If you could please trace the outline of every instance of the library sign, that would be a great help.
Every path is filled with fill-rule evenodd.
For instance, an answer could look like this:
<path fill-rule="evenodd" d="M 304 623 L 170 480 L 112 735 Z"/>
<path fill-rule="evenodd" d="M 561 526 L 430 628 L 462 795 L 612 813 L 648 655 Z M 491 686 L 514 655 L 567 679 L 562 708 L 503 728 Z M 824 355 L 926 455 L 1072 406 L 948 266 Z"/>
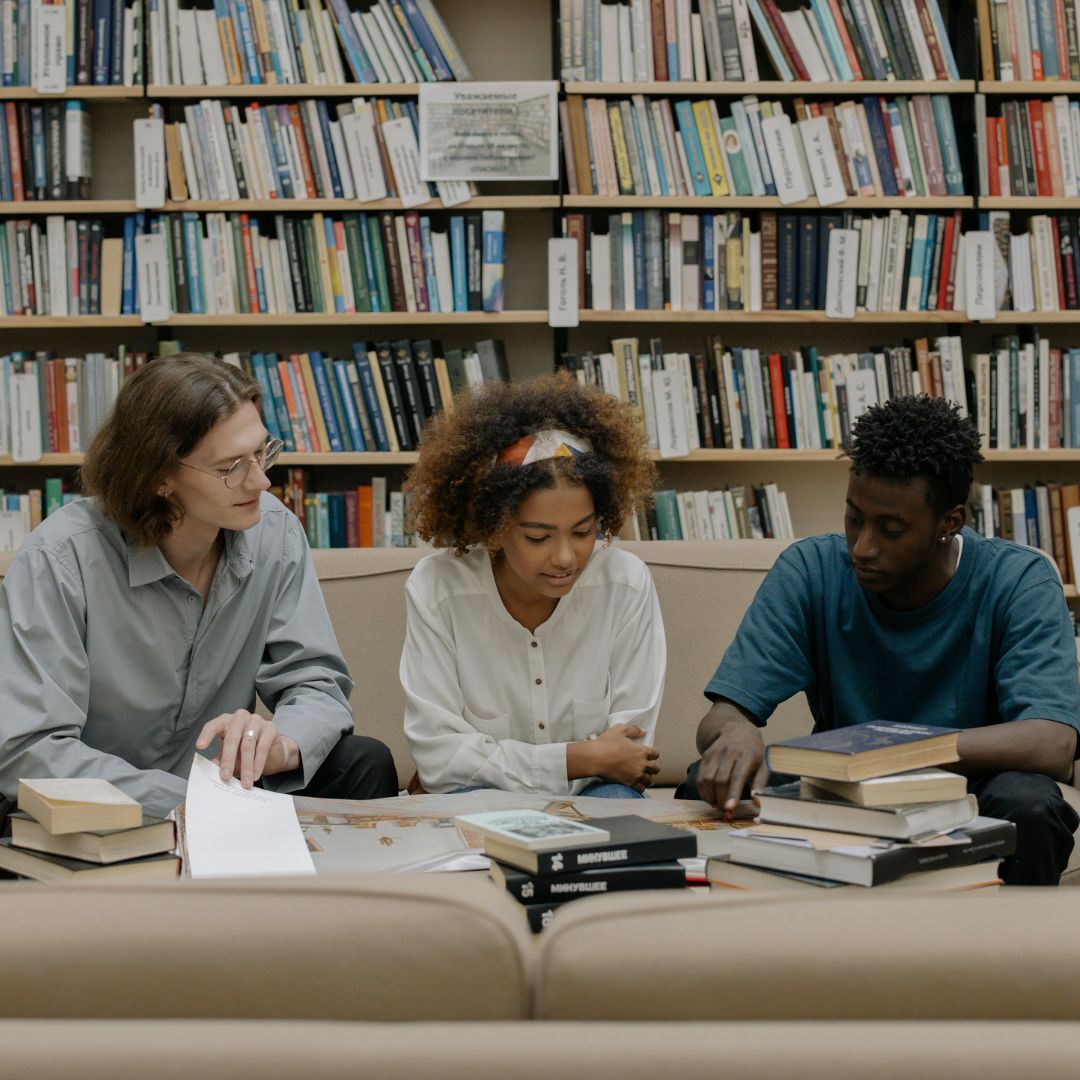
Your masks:
<path fill-rule="evenodd" d="M 513 181 L 558 179 L 557 100 L 558 83 L 553 81 L 422 84 L 419 89 L 419 113 L 421 178 L 426 181 Z"/>

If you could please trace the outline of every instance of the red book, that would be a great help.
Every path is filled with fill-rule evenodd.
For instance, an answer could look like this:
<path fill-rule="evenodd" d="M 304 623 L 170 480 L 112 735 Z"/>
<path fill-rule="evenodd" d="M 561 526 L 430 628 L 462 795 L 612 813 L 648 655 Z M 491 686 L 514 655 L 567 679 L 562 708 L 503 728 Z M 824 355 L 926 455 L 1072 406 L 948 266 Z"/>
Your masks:
<path fill-rule="evenodd" d="M 1049 405 L 1049 448 L 1061 448 L 1062 422 L 1062 397 L 1061 393 L 1062 373 L 1062 361 L 1061 350 L 1057 348 L 1050 348 L 1049 353 L 1049 385 L 1048 389 Z"/>
<path fill-rule="evenodd" d="M 927 7 L 926 0 L 915 0 L 918 18 L 930 55 L 936 78 L 942 80 L 947 80 L 949 76 L 937 36 L 937 30 L 934 20 Z"/>
<path fill-rule="evenodd" d="M 988 116 L 986 133 L 987 155 L 987 168 L 989 192 L 990 196 L 1001 196 L 999 148 L 997 129 L 998 118 Z"/>
<path fill-rule="evenodd" d="M 945 310 L 953 310 L 955 298 L 955 285 L 956 281 L 959 244 L 955 242 L 961 231 L 960 211 L 955 211 L 950 221 L 952 228 L 950 235 L 952 242 L 947 265 L 947 277 L 945 283 L 945 290 L 946 294 L 944 306 Z M 945 269 L 946 261 L 943 256 L 943 269 Z"/>
<path fill-rule="evenodd" d="M 56 418 L 57 428 L 56 451 L 60 453 L 66 453 L 71 451 L 69 438 L 67 396 L 66 368 L 64 359 L 59 359 L 48 362 L 52 365 L 52 381 L 55 388 Z"/>
<path fill-rule="evenodd" d="M 584 214 L 567 214 L 565 220 L 566 237 L 578 240 L 578 273 L 579 307 L 583 310 L 586 306 L 586 245 L 587 241 Z"/>
<path fill-rule="evenodd" d="M 358 512 L 358 496 L 356 491 L 344 491 L 346 536 L 346 547 L 355 548 L 359 546 Z"/>
<path fill-rule="evenodd" d="M 809 81 L 810 77 L 807 69 L 801 58 L 788 30 L 775 0 L 760 0 L 760 5 L 773 30 L 778 42 L 798 80 Z"/>
<path fill-rule="evenodd" d="M 843 48 L 854 77 L 855 81 L 862 81 L 865 77 L 860 68 L 855 50 L 840 8 L 838 0 L 829 0 L 829 7 Z"/>
<path fill-rule="evenodd" d="M 251 235 L 250 218 L 247 213 L 240 213 L 240 219 L 241 233 L 248 295 L 249 311 L 254 314 L 259 312 L 259 302 Z"/>
<path fill-rule="evenodd" d="M 409 253 L 411 275 L 413 279 L 417 310 L 423 312 L 430 311 L 430 304 L 427 291 L 420 226 L 420 215 L 415 211 L 407 211 L 404 215 L 404 221 Z"/>
<path fill-rule="evenodd" d="M 955 223 L 954 218 L 950 217 L 946 220 L 937 293 L 937 310 L 948 310 L 946 298 L 949 282 L 949 269 L 951 261 Z"/>
<path fill-rule="evenodd" d="M 1058 226 L 1064 230 L 1065 243 L 1059 243 L 1060 261 L 1062 268 L 1065 287 L 1065 300 L 1064 309 L 1074 310 L 1080 307 L 1080 297 L 1073 259 L 1073 252 L 1077 239 L 1076 230 L 1066 221 L 1064 226 Z"/>
<path fill-rule="evenodd" d="M 1042 102 L 1036 98 L 1026 102 L 1037 182 L 1038 195 L 1047 196 L 1052 194 L 1052 189 L 1047 152 Z"/>
<path fill-rule="evenodd" d="M 665 27 L 664 0 L 651 0 L 651 24 L 653 44 L 653 54 L 654 74 L 656 81 L 668 81 Z"/>
<path fill-rule="evenodd" d="M 1068 38 L 1063 0 L 1054 0 L 1053 7 L 1059 79 L 1065 80 L 1069 79 L 1070 64 L 1069 66 Z"/>
<path fill-rule="evenodd" d="M 15 102 L 9 101 L 4 105 L 9 153 L 9 165 L 11 176 L 12 197 L 13 201 L 23 201 L 25 197 L 21 162 L 22 158 L 20 150 L 18 117 Z"/>
<path fill-rule="evenodd" d="M 780 353 L 773 353 L 768 356 L 770 390 L 772 398 L 776 436 L 776 446 L 780 449 L 790 448 L 790 438 L 787 423 L 787 414 L 785 405 L 784 376 Z"/>
<path fill-rule="evenodd" d="M 887 100 L 884 96 L 878 98 L 881 122 L 893 171 L 897 192 L 902 195 L 906 193 L 902 174 L 899 165 L 899 161 L 892 134 L 892 128 L 887 107 Z"/>
<path fill-rule="evenodd" d="M 995 132 L 997 144 L 998 172 L 999 194 L 1009 194 L 1008 177 L 1010 161 L 1008 147 L 1006 124 L 1003 117 L 997 117 L 995 125 Z"/>
<path fill-rule="evenodd" d="M 307 197 L 313 199 L 317 197 L 317 188 L 315 183 L 311 160 L 308 154 L 299 107 L 295 104 L 289 104 L 287 108 L 304 176 L 304 181 Z"/>
<path fill-rule="evenodd" d="M 373 491 L 371 485 L 362 485 L 357 488 L 357 510 L 358 546 L 370 548 L 374 546 L 373 505 Z"/>
<path fill-rule="evenodd" d="M 1066 310 L 1065 276 L 1062 272 L 1062 264 L 1065 260 L 1061 258 L 1061 238 L 1059 226 L 1059 218 L 1055 215 L 1050 215 L 1053 248 L 1054 254 L 1058 261 L 1057 271 L 1055 275 L 1058 293 L 1059 310 Z"/>
<path fill-rule="evenodd" d="M 59 452 L 59 431 L 56 387 L 54 367 L 55 361 L 50 360 L 38 365 L 38 378 L 44 387 L 46 399 L 47 422 L 48 426 L 46 444 L 48 452 Z"/>
<path fill-rule="evenodd" d="M 301 417 L 308 435 L 308 439 L 313 452 L 319 452 L 323 450 L 329 450 L 329 447 L 322 447 L 315 422 L 314 415 L 307 391 L 304 374 L 304 370 L 299 354 L 290 354 L 289 361 L 295 375 L 296 389 L 299 396 L 298 403 Z"/>
<path fill-rule="evenodd" d="M 303 452 L 312 450 L 307 434 L 307 429 L 300 412 L 299 402 L 293 388 L 293 379 L 289 377 L 292 367 L 288 361 L 281 359 L 278 363 L 279 376 L 295 443 L 298 450 Z M 303 520 L 303 513 L 296 515 Z M 300 506 L 303 507 L 302 492 Z"/>

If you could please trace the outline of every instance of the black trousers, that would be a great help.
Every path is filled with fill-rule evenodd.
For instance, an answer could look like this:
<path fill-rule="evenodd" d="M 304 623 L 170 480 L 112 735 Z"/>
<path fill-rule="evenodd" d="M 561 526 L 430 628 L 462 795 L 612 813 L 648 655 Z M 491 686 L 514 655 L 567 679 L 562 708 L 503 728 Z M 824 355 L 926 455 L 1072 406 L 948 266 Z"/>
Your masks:
<path fill-rule="evenodd" d="M 375 738 L 351 734 L 341 738 L 315 773 L 307 787 L 293 794 L 324 798 L 347 799 L 373 799 L 395 797 L 399 790 L 396 770 L 391 752 L 385 744 Z"/>
<path fill-rule="evenodd" d="M 1057 885 L 1067 865 L 1074 846 L 1074 832 L 1080 824 L 1080 817 L 1063 796 L 1056 782 L 1044 774 L 1007 771 L 968 781 L 969 792 L 976 795 L 981 815 L 1012 821 L 1017 827 L 1016 853 L 1004 860 L 1001 869 L 1002 880 L 1008 885 Z M 675 798 L 699 799 L 696 778 L 699 761 L 689 767 L 686 778 L 675 791 Z M 770 777 L 770 783 L 789 781 L 793 777 Z"/>

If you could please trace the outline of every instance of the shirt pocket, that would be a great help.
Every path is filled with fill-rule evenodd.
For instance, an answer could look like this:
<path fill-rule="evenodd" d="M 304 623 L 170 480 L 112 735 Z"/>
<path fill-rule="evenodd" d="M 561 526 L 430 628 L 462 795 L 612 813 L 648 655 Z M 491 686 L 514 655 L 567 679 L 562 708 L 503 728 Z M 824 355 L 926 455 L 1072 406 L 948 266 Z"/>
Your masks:
<path fill-rule="evenodd" d="M 484 718 L 476 715 L 467 706 L 463 706 L 463 718 L 479 733 L 490 736 L 497 740 L 509 739 L 510 714 L 506 713 L 493 718 Z"/>
<path fill-rule="evenodd" d="M 608 727 L 610 704 L 610 698 L 606 696 L 597 702 L 589 702 L 574 700 L 572 706 L 573 731 L 575 740 L 585 740 L 596 737 L 604 732 Z"/>

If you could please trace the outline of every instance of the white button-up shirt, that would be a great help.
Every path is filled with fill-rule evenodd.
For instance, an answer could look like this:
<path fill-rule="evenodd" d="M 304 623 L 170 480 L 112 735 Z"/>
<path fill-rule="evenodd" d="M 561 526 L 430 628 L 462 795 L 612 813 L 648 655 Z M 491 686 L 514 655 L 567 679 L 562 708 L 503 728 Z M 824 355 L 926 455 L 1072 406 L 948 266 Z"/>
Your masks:
<path fill-rule="evenodd" d="M 653 743 L 665 677 L 666 645 L 660 609 L 649 570 L 640 559 L 619 547 L 597 546 L 584 571 L 549 619 L 532 633 L 509 615 L 498 592 L 488 552 L 479 547 L 460 557 L 442 550 L 419 561 L 406 584 L 407 628 L 399 675 L 406 694 L 405 730 L 423 787 L 434 793 L 475 785 L 532 793 L 577 794 L 591 779 L 567 779 L 566 744 L 596 737 L 612 725 L 632 722 L 647 732 L 642 742 Z"/>

